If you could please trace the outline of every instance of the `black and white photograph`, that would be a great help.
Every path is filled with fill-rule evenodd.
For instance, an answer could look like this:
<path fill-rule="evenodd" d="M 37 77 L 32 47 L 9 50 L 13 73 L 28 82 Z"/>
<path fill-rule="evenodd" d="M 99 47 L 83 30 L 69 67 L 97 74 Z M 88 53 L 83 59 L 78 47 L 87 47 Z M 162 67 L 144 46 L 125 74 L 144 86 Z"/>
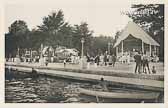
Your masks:
<path fill-rule="evenodd" d="M 4 39 L 5 43 L 4 47 L 5 59 L 4 68 L 5 72 L 4 91 L 4 99 L 5 103 L 142 103 L 165 103 L 164 86 L 165 47 L 164 43 L 165 27 L 165 4 L 150 3 L 148 4 L 142 2 L 138 3 L 123 1 L 124 2 L 104 0 L 69 0 L 65 1 L 57 0 L 54 2 L 44 2 L 34 3 L 32 2 L 23 4 L 17 3 L 8 3 L 4 5 L 4 21 L 5 28 Z"/>

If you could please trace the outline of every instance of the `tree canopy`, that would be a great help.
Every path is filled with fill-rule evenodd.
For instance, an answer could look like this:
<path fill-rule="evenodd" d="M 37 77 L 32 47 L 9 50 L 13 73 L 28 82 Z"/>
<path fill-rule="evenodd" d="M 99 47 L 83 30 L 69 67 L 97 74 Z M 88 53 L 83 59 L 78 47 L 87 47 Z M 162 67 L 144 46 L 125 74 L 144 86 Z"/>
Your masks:
<path fill-rule="evenodd" d="M 26 22 L 21 20 L 17 21 L 17 20 L 13 22 L 9 28 L 9 32 L 5 34 L 5 56 L 8 57 L 11 55 L 15 57 L 18 48 L 20 48 L 20 50 L 30 49 L 38 51 L 40 50 L 40 45 L 42 44 L 46 46 L 51 46 L 55 48 L 59 46 L 63 46 L 69 48 L 76 48 L 80 53 L 81 51 L 81 39 L 84 38 L 84 54 L 89 54 L 92 56 L 94 56 L 98 54 L 103 53 L 108 50 L 108 44 L 109 42 L 113 43 L 113 38 L 111 37 L 104 36 L 94 37 L 93 34 L 93 30 L 90 30 L 89 26 L 86 22 L 82 22 L 79 24 L 72 25 L 64 19 L 64 15 L 61 9 L 57 12 L 53 12 L 48 15 L 43 17 L 41 25 L 37 26 L 37 29 L 35 29 L 29 30 Z"/>

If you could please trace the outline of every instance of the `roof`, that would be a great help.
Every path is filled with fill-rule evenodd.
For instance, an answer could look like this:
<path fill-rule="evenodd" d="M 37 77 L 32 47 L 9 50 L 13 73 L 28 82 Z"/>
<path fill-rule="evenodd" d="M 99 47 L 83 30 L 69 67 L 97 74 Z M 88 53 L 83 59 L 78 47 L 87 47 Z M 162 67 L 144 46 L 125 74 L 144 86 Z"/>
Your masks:
<path fill-rule="evenodd" d="M 122 33 L 121 33 L 114 46 L 115 47 L 119 45 L 121 41 L 126 39 L 130 34 L 134 37 L 139 39 L 143 41 L 144 43 L 157 46 L 161 46 L 150 36 L 148 35 L 150 34 L 148 34 L 139 26 L 135 23 L 130 21 L 125 28 Z"/>
<path fill-rule="evenodd" d="M 65 52 L 70 53 L 76 55 L 79 51 L 75 49 L 61 49 L 57 51 L 57 53 L 61 53 Z"/>

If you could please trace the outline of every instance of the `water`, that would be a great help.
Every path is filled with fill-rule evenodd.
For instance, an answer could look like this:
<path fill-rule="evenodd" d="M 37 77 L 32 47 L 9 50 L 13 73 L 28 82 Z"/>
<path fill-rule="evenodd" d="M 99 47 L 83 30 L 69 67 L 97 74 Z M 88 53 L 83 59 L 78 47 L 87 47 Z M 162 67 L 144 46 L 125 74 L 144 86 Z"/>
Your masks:
<path fill-rule="evenodd" d="M 28 74 L 12 71 L 11 73 L 7 72 L 6 71 L 5 90 L 5 102 L 8 103 L 68 103 L 66 102 L 71 103 L 73 102 L 78 103 L 93 103 L 97 102 L 97 98 L 95 97 L 93 97 L 82 95 L 75 91 L 78 86 L 85 88 L 91 89 L 95 84 L 87 82 L 76 81 L 72 80 L 56 78 L 57 77 L 52 77 L 41 75 L 35 78 L 30 77 L 30 75 Z M 142 102 L 142 100 L 130 100 L 122 99 L 118 100 L 114 99 L 106 100 L 106 101 L 99 99 L 101 103 L 102 102 L 106 102 L 104 103 L 111 102 Z"/>
<path fill-rule="evenodd" d="M 78 85 L 80 85 L 89 88 L 93 84 L 89 83 L 83 82 L 80 83 L 76 81 L 68 80 L 46 76 L 41 75 L 36 78 L 33 78 L 29 76 L 31 75 L 15 72 L 13 70 L 12 74 L 10 74 L 6 72 L 5 89 L 5 102 L 8 103 L 54 103 L 73 102 L 84 102 L 82 103 L 88 102 L 88 99 L 86 98 L 80 98 L 79 94 L 77 93 L 73 93 L 71 89 L 69 88 L 75 87 Z"/>

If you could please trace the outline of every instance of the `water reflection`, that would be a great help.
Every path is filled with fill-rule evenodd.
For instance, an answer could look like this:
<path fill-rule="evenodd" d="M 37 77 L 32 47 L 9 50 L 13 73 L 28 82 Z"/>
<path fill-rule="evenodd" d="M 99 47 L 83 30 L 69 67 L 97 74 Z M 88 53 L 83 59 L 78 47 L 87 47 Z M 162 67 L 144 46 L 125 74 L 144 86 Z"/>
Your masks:
<path fill-rule="evenodd" d="M 12 76 L 12 77 L 8 75 L 11 75 L 11 73 L 7 72 L 6 71 L 5 89 L 5 102 L 8 103 L 73 103 L 71 102 L 79 103 L 77 102 L 84 103 L 97 102 L 97 101 L 96 97 L 90 97 L 83 95 L 79 94 L 76 88 L 80 87 L 90 89 L 92 88 L 94 84 L 92 83 L 86 82 L 82 82 L 64 79 L 50 77 L 48 76 L 41 75 L 35 78 L 30 77 L 30 75 L 28 74 L 12 71 Z M 100 102 L 140 102 L 143 100 L 130 100 L 122 99 L 118 100 L 114 99 L 108 101 L 100 100 L 99 98 Z M 118 92 L 120 92 L 121 88 L 117 88 L 112 87 L 111 89 L 116 90 L 116 88 Z M 128 92 L 135 91 L 133 90 L 128 90 Z M 123 87 L 122 90 L 124 89 Z"/>
<path fill-rule="evenodd" d="M 8 103 L 41 103 L 47 102 L 51 103 L 70 102 L 79 102 L 83 99 L 80 100 L 80 99 L 77 92 L 73 92 L 75 86 L 80 84 L 80 83 L 66 80 L 62 79 L 57 79 L 49 77 L 44 76 L 40 76 L 37 78 L 36 79 L 28 77 L 19 77 L 18 73 L 14 73 L 16 77 L 10 78 L 10 80 L 5 79 L 5 101 Z M 82 83 L 82 85 L 84 85 L 88 86 L 90 84 L 88 83 Z M 83 102 L 85 102 L 84 100 Z"/>

